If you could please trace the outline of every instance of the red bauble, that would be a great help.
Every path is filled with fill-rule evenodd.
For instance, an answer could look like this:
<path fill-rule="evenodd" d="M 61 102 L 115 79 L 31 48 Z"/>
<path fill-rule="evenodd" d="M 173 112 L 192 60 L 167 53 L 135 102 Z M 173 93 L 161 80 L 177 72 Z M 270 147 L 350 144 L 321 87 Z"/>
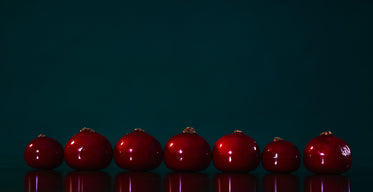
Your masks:
<path fill-rule="evenodd" d="M 142 129 L 135 129 L 135 131 L 125 135 L 117 142 L 114 148 L 114 158 L 115 162 L 120 168 L 129 170 L 142 171 L 151 170 L 157 168 L 161 164 L 162 160 L 162 149 L 161 145 L 158 140 L 149 134 L 145 133 Z"/>
<path fill-rule="evenodd" d="M 54 191 L 55 192 L 59 191 L 63 191 L 63 179 L 60 173 L 56 171 L 52 170 L 35 170 L 27 172 L 24 178 L 24 191 L 31 192 L 50 192 Z"/>
<path fill-rule="evenodd" d="M 242 173 L 219 173 L 214 176 L 213 181 L 213 191 L 216 192 L 220 192 L 224 191 L 231 192 L 229 191 L 238 192 L 257 192 L 258 190 L 258 181 L 257 179 L 254 175 Z"/>
<path fill-rule="evenodd" d="M 351 190 L 351 186 L 349 178 L 343 175 L 311 175 L 306 178 L 304 182 L 304 192 L 350 192 Z"/>
<path fill-rule="evenodd" d="M 258 146 L 255 140 L 248 136 L 242 133 L 242 131 L 236 130 L 234 133 L 226 135 L 220 138 L 215 144 L 213 148 L 213 161 L 214 165 L 217 169 L 221 171 L 232 172 L 247 172 L 253 170 L 259 166 L 260 160 L 260 151 Z"/>
<path fill-rule="evenodd" d="M 272 172 L 284 173 L 296 171 L 299 167 L 301 162 L 301 156 L 299 151 L 297 147 L 293 144 L 278 137 L 275 137 L 274 140 L 265 147 L 262 154 L 262 164 L 265 170 Z"/>
<path fill-rule="evenodd" d="M 164 159 L 166 166 L 170 169 L 177 171 L 200 171 L 205 169 L 209 166 L 211 159 L 211 150 L 208 143 L 202 137 L 197 134 L 193 128 L 187 127 L 182 133 L 174 136 L 170 138 L 166 144 L 164 151 Z"/>
<path fill-rule="evenodd" d="M 164 191 L 167 192 L 206 192 L 210 191 L 209 188 L 209 179 L 207 175 L 202 173 L 184 172 L 175 172 L 173 173 L 169 173 L 165 176 L 164 183 Z"/>
<path fill-rule="evenodd" d="M 106 172 L 98 171 L 72 171 L 74 172 L 69 172 L 65 177 L 64 182 L 65 192 L 78 192 L 82 191 L 93 192 L 111 192 L 111 178 Z"/>
<path fill-rule="evenodd" d="M 319 136 L 311 140 L 306 146 L 304 150 L 303 157 L 304 164 L 307 169 L 315 173 L 319 173 L 338 174 L 343 173 L 349 170 L 352 164 L 352 156 L 350 148 L 343 140 L 335 136 L 329 131 L 328 132 L 324 132 Z"/>
<path fill-rule="evenodd" d="M 268 174 L 263 177 L 262 184 L 263 188 L 263 192 L 300 192 L 300 183 L 298 177 L 294 175 L 290 174 Z"/>
<path fill-rule="evenodd" d="M 117 192 L 151 192 L 149 191 L 156 192 L 161 192 L 162 187 L 162 183 L 161 178 L 158 174 L 150 172 L 123 172 L 121 173 L 120 173 L 115 176 L 114 185 L 114 191 Z"/>
<path fill-rule="evenodd" d="M 75 169 L 84 170 L 94 170 L 106 168 L 111 162 L 112 158 L 112 153 L 113 153 L 111 145 L 109 141 L 102 135 L 89 128 L 83 128 L 80 132 L 69 139 L 66 145 L 64 150 L 65 160 L 68 166 Z"/>
<path fill-rule="evenodd" d="M 63 161 L 63 156 L 64 154 L 62 145 L 56 140 L 52 138 L 48 137 L 44 135 L 39 135 L 37 138 L 32 141 L 26 146 L 24 154 L 24 158 L 27 164 L 31 167 L 41 169 L 52 169 L 58 167 Z"/>

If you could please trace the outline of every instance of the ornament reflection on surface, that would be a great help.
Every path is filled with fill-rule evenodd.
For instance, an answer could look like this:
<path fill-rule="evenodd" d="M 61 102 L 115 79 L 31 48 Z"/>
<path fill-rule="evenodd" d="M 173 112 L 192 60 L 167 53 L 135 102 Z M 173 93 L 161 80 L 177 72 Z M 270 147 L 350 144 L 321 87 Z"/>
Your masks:
<path fill-rule="evenodd" d="M 241 173 L 219 173 L 214 176 L 213 181 L 213 186 L 214 192 L 256 192 L 258 189 L 258 181 L 256 177 L 254 175 Z"/>
<path fill-rule="evenodd" d="M 172 173 L 168 173 L 165 177 L 164 184 L 164 191 L 167 192 L 204 192 L 209 191 L 209 179 L 207 175 L 202 173 L 191 173 L 176 172 Z"/>
<path fill-rule="evenodd" d="M 311 175 L 306 178 L 304 184 L 304 192 L 349 192 L 351 191 L 351 187 L 349 178 L 343 175 Z"/>
<path fill-rule="evenodd" d="M 63 190 L 63 182 L 61 174 L 59 172 L 52 170 L 35 170 L 27 172 L 24 178 L 24 191 L 31 192 L 49 192 L 54 191 L 58 192 Z"/>
<path fill-rule="evenodd" d="M 151 192 L 149 191 L 156 192 L 160 192 L 161 190 L 161 178 L 158 174 L 151 172 L 122 172 L 118 174 L 117 174 L 114 181 L 114 191 L 117 192 Z"/>
<path fill-rule="evenodd" d="M 300 192 L 300 183 L 298 177 L 294 175 L 290 174 L 268 174 L 264 176 L 262 181 L 263 185 L 263 192 Z"/>
<path fill-rule="evenodd" d="M 65 192 L 102 192 L 111 191 L 111 178 L 106 172 L 98 171 L 75 171 L 68 173 L 65 177 L 64 186 L 65 188 Z"/>

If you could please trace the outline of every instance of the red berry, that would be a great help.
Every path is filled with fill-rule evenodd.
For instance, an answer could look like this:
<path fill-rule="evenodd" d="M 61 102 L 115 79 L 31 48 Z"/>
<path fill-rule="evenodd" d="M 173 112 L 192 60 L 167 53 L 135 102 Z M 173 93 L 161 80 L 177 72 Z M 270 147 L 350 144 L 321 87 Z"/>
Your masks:
<path fill-rule="evenodd" d="M 351 187 L 349 178 L 343 175 L 311 175 L 306 178 L 304 182 L 304 192 L 349 192 L 351 191 Z"/>
<path fill-rule="evenodd" d="M 270 172 L 276 172 L 283 173 L 296 171 L 299 168 L 301 160 L 301 156 L 299 151 L 297 147 L 293 144 L 278 137 L 275 137 L 274 140 L 265 147 L 262 154 L 262 164 L 265 170 L 269 171 Z"/>
<path fill-rule="evenodd" d="M 140 171 L 151 170 L 157 168 L 161 164 L 162 160 L 162 149 L 161 145 L 158 140 L 149 134 L 145 133 L 142 129 L 135 129 L 135 131 L 125 135 L 117 142 L 114 148 L 114 158 L 115 162 L 119 167 L 123 169 L 133 170 Z"/>
<path fill-rule="evenodd" d="M 255 140 L 248 136 L 242 133 L 242 131 L 236 130 L 234 133 L 226 135 L 220 138 L 215 144 L 213 148 L 213 161 L 214 165 L 217 169 L 221 171 L 246 172 L 253 170 L 259 165 L 260 161 L 260 151 L 258 146 Z"/>
<path fill-rule="evenodd" d="M 263 192 L 299 192 L 300 190 L 300 183 L 298 178 L 296 175 L 288 174 L 268 174 L 263 177 L 262 184 L 263 188 Z"/>
<path fill-rule="evenodd" d="M 164 159 L 166 166 L 170 169 L 177 171 L 200 171 L 205 169 L 208 167 L 211 160 L 211 150 L 209 145 L 206 140 L 197 134 L 193 128 L 187 127 L 183 132 L 172 137 L 167 141 L 164 151 Z"/>
<path fill-rule="evenodd" d="M 161 178 L 158 174 L 150 172 L 122 172 L 115 176 L 114 185 L 114 191 L 117 192 L 131 191 L 132 192 L 161 192 L 162 187 L 162 183 Z"/>
<path fill-rule="evenodd" d="M 303 157 L 304 164 L 307 169 L 312 172 L 317 173 L 323 173 L 336 174 L 343 173 L 349 170 L 352 164 L 352 156 L 350 148 L 343 140 L 335 136 L 329 131 L 320 134 L 320 136 L 316 137 L 309 142 L 306 146 L 304 150 Z"/>
<path fill-rule="evenodd" d="M 89 128 L 83 128 L 80 132 L 69 139 L 66 145 L 64 150 L 65 160 L 68 166 L 75 169 L 84 170 L 94 170 L 106 168 L 110 163 L 112 159 L 112 148 L 110 142 L 102 135 Z"/>
<path fill-rule="evenodd" d="M 64 182 L 65 192 L 78 192 L 82 191 L 93 192 L 110 192 L 111 190 L 111 178 L 106 172 L 98 171 L 75 171 L 68 173 L 65 177 Z"/>
<path fill-rule="evenodd" d="M 52 169 L 57 167 L 62 163 L 64 154 L 62 145 L 56 140 L 52 138 L 48 137 L 44 135 L 39 135 L 37 138 L 32 141 L 26 146 L 24 154 L 24 158 L 26 162 L 30 167 L 42 169 Z"/>
<path fill-rule="evenodd" d="M 173 173 L 169 173 L 165 176 L 164 183 L 164 191 L 167 192 L 208 192 L 209 190 L 209 179 L 207 175 L 202 173 L 198 173 L 188 172 L 187 173 L 181 172 L 175 172 Z"/>
<path fill-rule="evenodd" d="M 60 173 L 56 171 L 52 170 L 35 170 L 27 172 L 24 178 L 24 191 L 33 192 L 44 192 L 59 191 L 63 191 L 63 179 Z"/>
<path fill-rule="evenodd" d="M 258 181 L 256 177 L 254 175 L 242 173 L 219 173 L 214 176 L 213 181 L 213 187 L 215 192 L 225 191 L 242 192 L 257 192 L 258 186 Z"/>

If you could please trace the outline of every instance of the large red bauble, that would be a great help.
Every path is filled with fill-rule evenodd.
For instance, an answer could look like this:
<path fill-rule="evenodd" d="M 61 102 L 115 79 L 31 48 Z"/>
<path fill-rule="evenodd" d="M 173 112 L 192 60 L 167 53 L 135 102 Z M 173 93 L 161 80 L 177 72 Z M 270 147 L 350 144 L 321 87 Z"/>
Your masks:
<path fill-rule="evenodd" d="M 266 170 L 270 172 L 285 173 L 296 171 L 299 167 L 301 162 L 301 156 L 299 151 L 297 147 L 293 144 L 278 137 L 275 137 L 274 140 L 265 147 L 262 153 L 262 164 L 265 170 Z"/>
<path fill-rule="evenodd" d="M 236 130 L 234 133 L 226 135 L 220 138 L 215 144 L 213 148 L 213 161 L 214 165 L 217 169 L 221 171 L 232 172 L 247 172 L 253 170 L 259 166 L 260 160 L 260 151 L 258 146 L 255 140 L 248 136 L 242 133 L 242 131 Z"/>
<path fill-rule="evenodd" d="M 258 190 L 258 182 L 257 178 L 253 175 L 245 173 L 220 173 L 215 175 L 213 179 L 213 191 L 216 192 L 220 192 L 224 191 L 231 192 L 229 191 L 236 192 L 257 192 Z"/>
<path fill-rule="evenodd" d="M 329 131 L 322 133 L 318 136 L 310 141 L 306 146 L 304 150 L 303 157 L 304 164 L 306 168 L 310 171 L 315 173 L 319 173 L 338 174 L 343 173 L 349 170 L 352 164 L 352 156 L 350 147 L 341 139 L 335 136 Z"/>
<path fill-rule="evenodd" d="M 114 185 L 114 191 L 117 192 L 161 192 L 162 190 L 162 182 L 161 178 L 158 174 L 151 172 L 124 172 L 120 173 L 115 176 Z"/>
<path fill-rule="evenodd" d="M 65 177 L 64 182 L 65 192 L 111 192 L 111 177 L 106 172 L 98 171 L 72 171 L 74 172 L 69 172 Z"/>
<path fill-rule="evenodd" d="M 193 128 L 187 127 L 183 132 L 172 137 L 167 141 L 164 151 L 164 159 L 166 166 L 170 169 L 177 171 L 200 171 L 205 169 L 209 166 L 211 159 L 211 150 L 209 145 L 206 140 L 197 134 Z"/>
<path fill-rule="evenodd" d="M 161 145 L 157 139 L 152 136 L 141 129 L 134 129 L 136 130 L 123 136 L 116 144 L 114 148 L 114 158 L 115 162 L 120 168 L 130 170 L 138 171 L 142 171 L 151 170 L 157 168 L 161 164 L 162 160 L 162 149 Z"/>
<path fill-rule="evenodd" d="M 27 172 L 24 178 L 24 191 L 31 192 L 48 192 L 55 191 L 53 192 L 63 191 L 63 179 L 60 173 L 56 171 L 52 170 L 35 170 Z"/>
<path fill-rule="evenodd" d="M 328 175 L 322 174 L 324 175 L 312 175 L 307 177 L 304 182 L 304 192 L 350 192 L 351 190 L 351 186 L 349 178 L 343 175 Z"/>
<path fill-rule="evenodd" d="M 41 169 L 52 169 L 58 167 L 63 161 L 63 156 L 64 154 L 62 145 L 56 140 L 52 138 L 48 137 L 44 135 L 40 135 L 35 139 L 33 140 L 26 146 L 24 154 L 24 158 L 27 164 L 31 167 Z"/>
<path fill-rule="evenodd" d="M 65 160 L 68 166 L 75 169 L 82 170 L 94 170 L 106 168 L 111 162 L 113 153 L 111 144 L 104 136 L 98 133 L 91 129 L 87 128 L 83 128 L 79 133 L 70 138 L 65 146 L 64 152 Z"/>

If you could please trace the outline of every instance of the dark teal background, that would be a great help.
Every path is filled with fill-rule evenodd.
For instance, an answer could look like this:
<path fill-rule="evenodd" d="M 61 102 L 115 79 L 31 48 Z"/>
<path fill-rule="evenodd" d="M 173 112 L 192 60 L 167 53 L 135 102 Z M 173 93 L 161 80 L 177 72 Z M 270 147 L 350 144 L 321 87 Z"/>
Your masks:
<path fill-rule="evenodd" d="M 370 145 L 372 130 L 372 66 L 373 2 L 368 0 L 346 2 L 236 1 L 136 1 L 132 2 L 114 1 L 24 1 L 11 0 L 0 2 L 0 93 L 1 168 L 28 168 L 23 160 L 23 152 L 26 145 L 40 133 L 55 138 L 63 144 L 85 125 L 106 136 L 114 145 L 120 137 L 136 128 L 142 128 L 157 138 L 163 146 L 170 137 L 180 132 L 187 126 L 193 126 L 212 146 L 219 137 L 239 129 L 256 140 L 262 149 L 275 136 L 280 136 L 297 145 L 301 151 L 309 140 L 326 130 L 330 130 L 337 136 L 345 140 L 351 147 L 354 159 L 351 172 L 372 170 Z M 117 169 L 113 162 L 110 169 Z M 163 164 L 159 169 L 166 170 Z M 213 165 L 208 170 L 214 171 Z"/>

